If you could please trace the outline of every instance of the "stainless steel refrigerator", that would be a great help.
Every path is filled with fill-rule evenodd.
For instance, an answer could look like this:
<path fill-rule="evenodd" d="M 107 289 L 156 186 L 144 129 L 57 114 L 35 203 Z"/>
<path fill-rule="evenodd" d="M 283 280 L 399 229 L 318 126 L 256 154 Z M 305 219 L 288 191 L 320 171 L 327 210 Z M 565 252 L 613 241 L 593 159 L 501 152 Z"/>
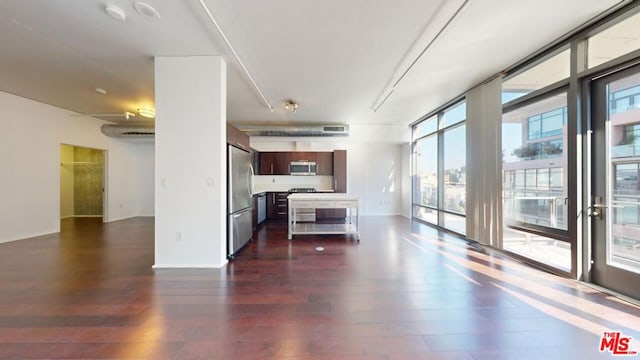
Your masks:
<path fill-rule="evenodd" d="M 252 213 L 253 171 L 250 153 L 230 145 L 228 147 L 228 230 L 227 255 L 231 260 L 241 248 L 252 239 Z"/>

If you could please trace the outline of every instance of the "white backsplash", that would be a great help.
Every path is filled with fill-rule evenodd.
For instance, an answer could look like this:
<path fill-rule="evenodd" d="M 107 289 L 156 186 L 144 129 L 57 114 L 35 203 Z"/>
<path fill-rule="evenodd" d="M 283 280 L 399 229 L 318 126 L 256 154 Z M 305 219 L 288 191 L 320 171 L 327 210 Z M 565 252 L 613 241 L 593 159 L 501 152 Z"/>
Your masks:
<path fill-rule="evenodd" d="M 254 193 L 257 193 L 267 191 L 287 191 L 291 188 L 314 188 L 317 190 L 333 190 L 333 176 L 301 176 L 279 175 L 257 175 L 253 177 L 254 181 Z"/>

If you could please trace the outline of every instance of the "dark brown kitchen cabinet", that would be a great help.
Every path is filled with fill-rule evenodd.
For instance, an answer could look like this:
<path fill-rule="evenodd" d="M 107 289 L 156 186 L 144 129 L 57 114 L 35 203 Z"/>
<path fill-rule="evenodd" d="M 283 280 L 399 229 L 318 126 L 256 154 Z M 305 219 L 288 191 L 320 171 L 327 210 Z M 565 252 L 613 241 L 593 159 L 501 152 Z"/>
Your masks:
<path fill-rule="evenodd" d="M 318 153 L 314 152 L 290 152 L 290 161 L 302 161 L 315 162 Z"/>
<path fill-rule="evenodd" d="M 318 152 L 315 159 L 317 168 L 316 169 L 316 175 L 326 175 L 330 176 L 333 175 L 333 152 Z"/>
<path fill-rule="evenodd" d="M 268 220 L 274 219 L 275 218 L 277 214 L 276 197 L 276 193 L 274 192 L 267 192 L 266 216 Z"/>
<path fill-rule="evenodd" d="M 252 205 L 253 209 L 252 216 L 252 226 L 253 230 L 255 230 L 258 224 L 258 197 L 257 195 L 253 195 L 252 198 Z"/>
<path fill-rule="evenodd" d="M 290 158 L 290 153 L 286 152 L 276 152 L 274 158 L 274 175 L 289 175 L 290 173 L 289 166 L 291 161 Z"/>
<path fill-rule="evenodd" d="M 259 169 L 258 174 L 261 175 L 271 175 L 273 174 L 274 158 L 274 153 L 270 152 L 260 152 L 259 155 Z"/>
<path fill-rule="evenodd" d="M 288 192 L 267 192 L 267 220 L 281 220 L 286 221 L 288 217 L 288 199 L 287 201 Z"/>
<path fill-rule="evenodd" d="M 228 123 L 227 124 L 227 143 L 248 151 L 250 151 L 250 141 L 249 136 L 235 127 Z"/>
<path fill-rule="evenodd" d="M 259 157 L 259 175 L 289 175 L 290 153 L 288 152 L 260 152 Z"/>
<path fill-rule="evenodd" d="M 346 180 L 347 172 L 347 163 L 346 150 L 337 150 L 333 152 L 333 166 L 334 188 L 334 193 L 347 193 L 347 184 Z M 346 209 L 316 209 L 316 220 L 322 222 L 344 222 L 346 217 Z"/>
<path fill-rule="evenodd" d="M 334 192 L 339 193 L 347 193 L 347 157 L 346 150 L 335 150 L 333 154 L 333 165 L 334 187 Z"/>
<path fill-rule="evenodd" d="M 333 175 L 334 169 L 334 152 L 259 152 L 259 164 L 257 174 L 262 175 L 290 175 L 289 165 L 293 161 L 305 161 L 316 162 L 317 167 L 316 174 L 329 176 Z"/>

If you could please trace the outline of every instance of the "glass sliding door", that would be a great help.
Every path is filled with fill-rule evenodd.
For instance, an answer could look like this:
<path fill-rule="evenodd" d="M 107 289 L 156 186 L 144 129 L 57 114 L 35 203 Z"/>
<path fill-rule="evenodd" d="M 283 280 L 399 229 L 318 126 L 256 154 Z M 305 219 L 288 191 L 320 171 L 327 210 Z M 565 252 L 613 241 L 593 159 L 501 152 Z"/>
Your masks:
<path fill-rule="evenodd" d="M 640 65 L 636 67 L 609 75 L 592 82 L 592 125 L 593 135 L 591 161 L 592 168 L 591 205 L 590 209 L 593 264 L 591 271 L 592 282 L 636 298 L 640 297 L 640 132 L 635 131 L 640 128 Z"/>

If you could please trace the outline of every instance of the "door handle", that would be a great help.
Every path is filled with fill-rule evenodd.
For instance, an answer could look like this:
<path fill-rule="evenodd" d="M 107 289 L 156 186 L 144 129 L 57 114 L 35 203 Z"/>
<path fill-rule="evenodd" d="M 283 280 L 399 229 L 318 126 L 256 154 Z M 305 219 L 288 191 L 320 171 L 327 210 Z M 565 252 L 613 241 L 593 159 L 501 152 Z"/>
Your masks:
<path fill-rule="evenodd" d="M 589 216 L 595 217 L 601 220 L 604 212 L 604 209 L 611 208 L 623 208 L 626 206 L 622 205 L 604 205 L 602 202 L 602 197 L 596 195 L 593 199 L 593 203 L 589 208 Z"/>
<path fill-rule="evenodd" d="M 600 206 L 590 206 L 589 209 L 589 216 L 599 219 L 602 219 L 602 211 L 599 209 L 607 208 L 604 206 L 598 205 Z"/>
<path fill-rule="evenodd" d="M 248 173 L 249 182 L 248 187 L 249 185 L 249 195 L 252 196 L 254 192 L 254 174 L 255 176 L 254 170 L 252 165 L 249 165 L 249 175 Z"/>
<path fill-rule="evenodd" d="M 593 196 L 593 201 L 591 205 L 588 209 L 589 209 L 589 216 L 599 219 L 602 219 L 603 213 L 607 206 L 603 205 L 602 202 L 602 197 L 600 196 Z"/>

